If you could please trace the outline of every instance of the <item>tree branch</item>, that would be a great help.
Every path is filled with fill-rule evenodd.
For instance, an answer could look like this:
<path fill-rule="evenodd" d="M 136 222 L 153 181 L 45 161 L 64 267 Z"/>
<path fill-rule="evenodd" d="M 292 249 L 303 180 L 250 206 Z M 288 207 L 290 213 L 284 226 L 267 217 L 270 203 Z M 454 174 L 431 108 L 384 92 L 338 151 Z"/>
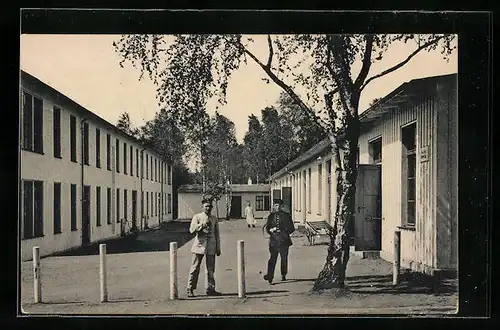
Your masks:
<path fill-rule="evenodd" d="M 363 64 L 359 74 L 355 81 L 354 86 L 355 90 L 362 86 L 369 72 L 371 65 L 371 58 L 373 46 L 373 39 L 374 39 L 373 35 L 367 35 L 366 38 L 366 43 L 365 50 L 363 58 Z"/>
<path fill-rule="evenodd" d="M 271 36 L 269 35 L 268 34 L 268 39 L 269 55 L 266 67 L 270 69 L 271 69 L 271 66 L 273 58 L 274 52 L 272 42 Z"/>
<path fill-rule="evenodd" d="M 361 86 L 360 91 L 361 91 L 365 88 L 367 84 L 374 80 L 374 79 L 379 78 L 392 72 L 400 68 L 410 61 L 411 59 L 424 49 L 436 43 L 440 40 L 444 38 L 444 36 L 441 36 L 424 44 L 419 47 L 413 52 L 404 60 L 396 65 L 378 74 L 373 76 L 370 78 Z"/>
<path fill-rule="evenodd" d="M 271 79 L 275 83 L 285 91 L 292 99 L 305 113 L 307 115 L 312 119 L 319 123 L 324 122 L 320 117 L 316 115 L 312 109 L 307 106 L 293 90 L 291 87 L 281 80 L 272 72 L 271 68 L 262 63 L 257 57 L 244 46 L 241 43 L 240 46 L 244 52 L 250 56 L 266 73 Z"/>

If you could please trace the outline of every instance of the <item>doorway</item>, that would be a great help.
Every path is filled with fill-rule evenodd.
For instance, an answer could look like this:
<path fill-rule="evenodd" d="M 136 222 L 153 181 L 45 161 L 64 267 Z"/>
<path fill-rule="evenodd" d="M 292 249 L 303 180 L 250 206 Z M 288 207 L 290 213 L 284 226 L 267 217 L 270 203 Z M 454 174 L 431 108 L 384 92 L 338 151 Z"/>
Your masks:
<path fill-rule="evenodd" d="M 83 190 L 82 211 L 82 245 L 86 245 L 90 243 L 90 222 L 91 200 L 91 195 L 90 186 L 86 185 L 85 185 Z"/>
<path fill-rule="evenodd" d="M 134 190 L 132 192 L 132 229 L 136 230 L 137 228 L 137 222 L 136 224 L 137 218 L 137 192 L 138 191 Z"/>
<path fill-rule="evenodd" d="M 241 218 L 242 216 L 242 197 L 240 196 L 232 196 L 231 199 L 231 205 L 230 214 L 230 218 Z"/>

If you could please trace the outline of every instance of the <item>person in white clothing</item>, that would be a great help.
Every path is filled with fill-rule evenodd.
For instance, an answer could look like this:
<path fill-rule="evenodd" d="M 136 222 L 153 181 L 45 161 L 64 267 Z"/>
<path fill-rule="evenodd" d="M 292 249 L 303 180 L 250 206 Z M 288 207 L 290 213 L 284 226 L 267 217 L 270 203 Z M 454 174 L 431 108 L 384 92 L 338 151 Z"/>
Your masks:
<path fill-rule="evenodd" d="M 252 227 L 255 228 L 256 220 L 254 216 L 254 213 L 252 208 L 250 202 L 247 202 L 247 205 L 245 209 L 245 216 L 248 228 Z"/>
<path fill-rule="evenodd" d="M 192 254 L 192 263 L 190 268 L 187 289 L 187 297 L 194 297 L 194 290 L 196 289 L 201 265 L 204 256 L 206 260 L 207 286 L 206 294 L 210 296 L 218 296 L 222 294 L 215 290 L 215 280 L 214 276 L 215 268 L 215 257 L 221 255 L 220 246 L 220 239 L 218 219 L 211 214 L 212 206 L 211 200 L 205 199 L 201 202 L 205 211 L 194 215 L 190 225 L 190 232 L 196 234 L 191 250 Z"/>

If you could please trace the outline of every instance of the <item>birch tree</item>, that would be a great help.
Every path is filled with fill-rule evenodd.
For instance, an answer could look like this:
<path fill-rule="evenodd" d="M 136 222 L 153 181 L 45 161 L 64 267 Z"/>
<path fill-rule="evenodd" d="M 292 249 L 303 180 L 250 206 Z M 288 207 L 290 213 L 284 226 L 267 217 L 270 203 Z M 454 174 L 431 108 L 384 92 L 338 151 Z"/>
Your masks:
<path fill-rule="evenodd" d="M 208 100 L 214 98 L 221 104 L 225 104 L 228 85 L 232 73 L 248 61 L 253 61 L 269 82 L 275 84 L 288 94 L 301 111 L 324 128 L 330 140 L 335 177 L 337 184 L 337 206 L 325 263 L 314 284 L 314 290 L 344 287 L 345 273 L 349 258 L 348 224 L 353 219 L 356 176 L 356 155 L 360 129 L 359 104 L 361 94 L 367 85 L 401 68 L 422 51 L 441 51 L 443 57 L 450 55 L 454 48 L 452 42 L 455 36 L 438 34 L 426 35 L 403 34 L 383 35 L 263 35 L 268 50 L 265 56 L 258 55 L 252 47 L 256 37 L 234 34 L 221 35 L 175 35 L 170 43 L 162 35 L 125 35 L 113 45 L 122 58 L 122 63 L 128 60 L 156 83 L 159 104 L 168 109 L 180 124 L 193 130 Z M 372 64 L 382 59 L 393 43 L 412 43 L 413 49 L 403 60 L 380 72 L 371 72 Z"/>

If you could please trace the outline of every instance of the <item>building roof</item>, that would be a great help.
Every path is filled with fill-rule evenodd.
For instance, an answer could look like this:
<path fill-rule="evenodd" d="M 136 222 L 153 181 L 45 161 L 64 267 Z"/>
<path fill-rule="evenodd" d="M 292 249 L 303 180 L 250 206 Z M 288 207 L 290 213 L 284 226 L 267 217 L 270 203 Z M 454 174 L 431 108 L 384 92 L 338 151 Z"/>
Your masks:
<path fill-rule="evenodd" d="M 21 69 L 21 79 L 26 80 L 30 84 L 34 84 L 39 85 L 47 89 L 51 93 L 55 95 L 56 99 L 60 100 L 64 102 L 68 103 L 73 106 L 74 110 L 81 116 L 99 123 L 110 130 L 117 134 L 130 140 L 160 155 L 160 153 L 151 146 L 147 146 L 142 142 L 133 136 L 125 132 L 120 129 L 115 125 L 107 121 L 101 117 L 91 111 L 87 109 L 59 91 L 44 82 L 32 75 Z"/>
<path fill-rule="evenodd" d="M 252 192 L 259 193 L 270 192 L 270 184 L 250 184 L 252 185 L 244 184 L 231 184 L 231 188 L 232 192 L 237 193 Z M 202 184 L 189 184 L 187 185 L 183 185 L 179 186 L 178 191 L 180 193 L 202 193 Z"/>
<path fill-rule="evenodd" d="M 409 81 L 404 83 L 384 97 L 379 100 L 362 113 L 359 117 L 361 125 L 366 125 L 378 119 L 387 113 L 391 108 L 397 108 L 397 104 L 402 102 L 407 99 L 407 97 L 416 93 L 438 82 L 452 81 L 457 79 L 457 74 L 446 74 L 448 75 L 443 75 L 420 78 Z M 314 146 L 290 162 L 286 166 L 270 176 L 270 181 L 298 167 L 313 158 L 317 157 L 330 148 L 330 140 L 327 138 Z"/>

